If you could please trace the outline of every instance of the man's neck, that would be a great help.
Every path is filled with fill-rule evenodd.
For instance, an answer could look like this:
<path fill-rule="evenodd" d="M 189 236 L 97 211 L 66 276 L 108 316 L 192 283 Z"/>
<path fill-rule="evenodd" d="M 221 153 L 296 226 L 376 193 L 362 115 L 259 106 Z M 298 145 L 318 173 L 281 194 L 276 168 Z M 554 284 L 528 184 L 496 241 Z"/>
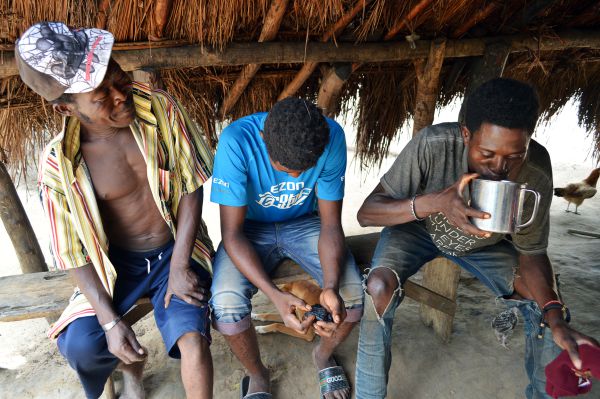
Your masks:
<path fill-rule="evenodd" d="M 95 124 L 88 124 L 80 120 L 80 140 L 83 142 L 87 142 L 104 141 L 109 140 L 115 137 L 125 129 L 116 127 L 103 126 Z"/>

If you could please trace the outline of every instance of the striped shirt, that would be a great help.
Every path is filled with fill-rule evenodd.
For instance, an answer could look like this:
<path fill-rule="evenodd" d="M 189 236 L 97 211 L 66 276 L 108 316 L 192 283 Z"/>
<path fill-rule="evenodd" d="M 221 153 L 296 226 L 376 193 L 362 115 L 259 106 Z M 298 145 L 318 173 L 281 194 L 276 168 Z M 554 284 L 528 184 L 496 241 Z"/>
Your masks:
<path fill-rule="evenodd" d="M 78 118 L 65 118 L 63 130 L 45 149 L 40 162 L 39 185 L 43 206 L 50 224 L 51 246 L 55 269 L 66 270 L 83 266 L 91 263 L 108 293 L 112 296 L 117 276 L 115 268 L 108 258 L 108 240 L 104 230 L 90 175 L 80 150 L 80 124 Z M 198 127 L 189 117 L 181 105 L 166 93 L 159 90 L 151 90 L 149 86 L 134 82 L 132 91 L 136 110 L 136 117 L 130 128 L 147 164 L 147 176 L 155 203 L 172 233 L 176 237 L 176 216 L 181 197 L 199 188 L 210 178 L 213 165 L 213 153 L 206 144 Z M 47 334 L 54 339 L 70 322 L 80 317 L 95 315 L 92 306 L 76 288 L 65 311 Z M 191 257 L 207 270 L 212 273 L 211 259 L 214 253 L 212 243 L 202 220 Z"/>

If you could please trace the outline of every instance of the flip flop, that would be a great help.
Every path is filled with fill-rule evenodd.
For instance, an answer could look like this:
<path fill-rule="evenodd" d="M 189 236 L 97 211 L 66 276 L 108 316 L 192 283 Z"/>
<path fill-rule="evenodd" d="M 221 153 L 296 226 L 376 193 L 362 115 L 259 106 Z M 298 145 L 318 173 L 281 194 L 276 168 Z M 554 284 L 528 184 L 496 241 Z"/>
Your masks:
<path fill-rule="evenodd" d="M 318 372 L 319 384 L 322 398 L 325 394 L 338 390 L 350 388 L 348 380 L 342 367 L 338 365 L 324 368 Z M 337 360 L 335 364 L 339 364 Z"/>
<path fill-rule="evenodd" d="M 244 376 L 240 384 L 240 399 L 272 399 L 272 394 L 265 392 L 258 392 L 250 394 L 247 394 L 248 388 L 249 388 L 250 378 L 249 376 Z"/>

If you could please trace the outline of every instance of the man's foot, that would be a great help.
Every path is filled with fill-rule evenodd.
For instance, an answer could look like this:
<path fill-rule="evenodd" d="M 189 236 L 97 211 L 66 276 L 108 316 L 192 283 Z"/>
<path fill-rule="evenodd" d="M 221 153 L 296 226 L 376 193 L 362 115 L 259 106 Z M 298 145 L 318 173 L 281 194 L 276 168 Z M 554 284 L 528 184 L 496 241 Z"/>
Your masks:
<path fill-rule="evenodd" d="M 262 392 L 269 393 L 271 392 L 270 379 L 270 372 L 268 368 L 264 367 L 260 373 L 248 375 L 249 379 L 249 383 L 247 391 L 246 390 L 245 395 L 249 395 L 253 393 Z"/>
<path fill-rule="evenodd" d="M 120 363 L 117 369 L 123 372 L 123 391 L 119 398 L 122 399 L 145 399 L 145 393 L 143 385 L 143 371 L 146 361 L 141 362 L 137 362 L 127 365 Z"/>
<path fill-rule="evenodd" d="M 319 372 L 320 371 L 332 367 L 338 366 L 333 356 L 326 357 L 321 355 L 319 349 L 319 344 L 313 350 L 312 355 L 314 364 Z M 350 398 L 350 387 L 341 389 L 330 392 L 323 395 L 324 399 L 346 399 Z"/>

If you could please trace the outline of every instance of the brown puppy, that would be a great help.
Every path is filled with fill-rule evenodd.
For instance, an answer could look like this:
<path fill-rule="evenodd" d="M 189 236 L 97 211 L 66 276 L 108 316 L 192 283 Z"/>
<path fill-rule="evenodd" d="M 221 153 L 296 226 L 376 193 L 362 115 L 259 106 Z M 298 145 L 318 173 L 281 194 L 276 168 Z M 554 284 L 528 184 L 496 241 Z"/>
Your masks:
<path fill-rule="evenodd" d="M 310 342 L 314 339 L 315 334 L 314 327 L 310 327 L 304 335 L 284 325 L 282 321 L 281 316 L 277 313 L 259 313 L 261 314 L 252 313 L 252 319 L 258 321 L 268 321 L 275 322 L 272 324 L 255 327 L 256 333 L 263 334 L 274 332 L 280 332 L 294 337 L 303 339 Z M 300 280 L 285 284 L 280 288 L 284 292 L 288 292 L 303 300 L 307 305 L 314 305 L 319 303 L 319 299 L 321 292 L 321 288 L 311 281 L 303 280 Z M 300 309 L 296 309 L 296 315 L 300 321 L 303 319 L 305 311 Z"/>

